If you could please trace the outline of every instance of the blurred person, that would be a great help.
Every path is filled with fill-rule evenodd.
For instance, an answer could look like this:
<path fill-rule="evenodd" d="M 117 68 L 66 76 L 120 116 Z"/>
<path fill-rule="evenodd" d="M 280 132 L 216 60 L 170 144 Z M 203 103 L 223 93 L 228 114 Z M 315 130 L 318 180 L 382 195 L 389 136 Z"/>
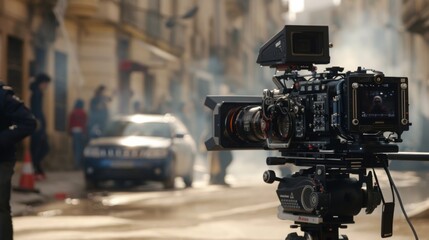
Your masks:
<path fill-rule="evenodd" d="M 15 145 L 25 137 L 31 135 L 35 130 L 37 125 L 36 120 L 29 109 L 25 107 L 25 106 L 19 98 L 15 96 L 13 90 L 11 88 L 0 83 L 0 113 L 2 117 L 0 119 L 0 197 L 0 240 L 13 240 L 13 232 L 10 203 L 11 191 L 11 180 L 14 170 L 15 160 Z"/>
<path fill-rule="evenodd" d="M 36 131 L 32 134 L 31 139 L 31 144 L 30 148 L 32 160 L 34 167 L 36 176 L 36 180 L 42 180 L 46 179 L 45 173 L 42 167 L 42 162 L 45 157 L 49 152 L 49 148 L 48 139 L 46 131 L 46 122 L 44 113 L 43 108 L 43 96 L 51 80 L 49 76 L 43 73 L 39 73 L 35 78 L 35 80 L 31 83 L 30 88 L 32 92 L 30 103 L 30 108 L 38 123 Z"/>
<path fill-rule="evenodd" d="M 160 107 L 161 111 L 161 114 L 165 114 L 170 113 L 170 115 L 173 111 L 172 106 L 173 103 L 171 99 L 166 100 L 163 104 L 162 103 Z"/>
<path fill-rule="evenodd" d="M 76 170 L 81 168 L 83 152 L 85 142 L 85 138 L 87 121 L 87 115 L 84 109 L 84 101 L 81 99 L 76 100 L 74 108 L 70 114 L 69 119 L 69 124 L 68 129 L 69 133 L 72 137 L 73 141 L 73 156 Z"/>
<path fill-rule="evenodd" d="M 385 114 L 387 113 L 387 109 L 386 108 L 383 104 L 383 102 L 382 97 L 377 95 L 378 96 L 374 96 L 373 99 L 371 108 L 369 112 L 372 114 Z"/>
<path fill-rule="evenodd" d="M 209 175 L 210 178 L 209 183 L 213 185 L 228 185 L 225 179 L 227 173 L 227 169 L 233 161 L 233 155 L 231 151 L 207 151 L 205 145 L 205 141 L 209 139 L 212 135 L 211 131 L 209 126 L 205 126 L 203 132 L 199 139 L 200 144 L 199 146 L 200 154 L 205 155 L 208 161 Z M 205 120 L 206 123 L 211 123 L 211 113 L 207 112 L 204 112 Z"/>
<path fill-rule="evenodd" d="M 143 113 L 142 105 L 140 101 L 134 101 L 133 106 L 133 113 L 135 114 L 139 114 Z"/>
<path fill-rule="evenodd" d="M 210 155 L 210 184 L 217 185 L 228 185 L 225 180 L 226 175 L 228 166 L 230 165 L 233 159 L 233 156 L 231 151 L 212 151 Z"/>
<path fill-rule="evenodd" d="M 89 132 L 90 138 L 94 138 L 100 136 L 104 131 L 106 126 L 109 119 L 109 114 L 108 105 L 112 98 L 106 95 L 106 88 L 104 85 L 100 85 L 96 90 L 92 99 L 91 98 L 90 106 L 89 126 Z"/>
<path fill-rule="evenodd" d="M 204 118 L 206 125 L 203 129 L 201 135 L 196 140 L 199 144 L 198 150 L 199 148 L 199 153 L 206 159 L 208 159 L 208 152 L 205 145 L 205 141 L 212 136 L 211 135 L 211 127 L 210 125 L 212 120 L 211 119 L 211 114 L 206 110 L 204 113 Z"/>

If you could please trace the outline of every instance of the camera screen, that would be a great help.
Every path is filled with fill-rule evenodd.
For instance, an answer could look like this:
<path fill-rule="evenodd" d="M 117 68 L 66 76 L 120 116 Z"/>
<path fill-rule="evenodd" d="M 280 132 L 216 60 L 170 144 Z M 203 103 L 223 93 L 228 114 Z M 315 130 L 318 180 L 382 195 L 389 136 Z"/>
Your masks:
<path fill-rule="evenodd" d="M 292 50 L 293 50 L 292 54 L 297 55 L 313 55 L 318 56 L 323 54 L 323 33 L 321 32 L 293 32 L 292 35 Z"/>
<path fill-rule="evenodd" d="M 360 112 L 360 120 L 361 124 L 369 125 L 370 124 L 395 124 L 397 120 L 398 115 L 397 110 L 397 100 L 398 102 L 397 88 L 396 84 L 392 84 L 386 83 L 382 84 L 366 83 L 360 83 L 359 86 L 358 97 L 358 101 Z"/>

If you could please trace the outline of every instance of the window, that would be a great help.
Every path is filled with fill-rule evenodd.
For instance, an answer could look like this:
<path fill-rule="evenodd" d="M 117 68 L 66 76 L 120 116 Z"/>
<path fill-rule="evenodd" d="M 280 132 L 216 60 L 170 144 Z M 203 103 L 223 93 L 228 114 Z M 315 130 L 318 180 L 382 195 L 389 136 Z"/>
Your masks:
<path fill-rule="evenodd" d="M 147 73 L 145 73 L 144 78 L 144 109 L 146 110 L 153 111 L 154 109 L 153 105 L 152 107 L 154 94 L 155 88 L 155 78 L 151 75 Z"/>
<path fill-rule="evenodd" d="M 119 38 L 117 48 L 118 59 L 121 60 L 129 59 L 129 55 L 130 43 L 129 39 L 125 38 Z"/>
<path fill-rule="evenodd" d="M 129 24 L 136 25 L 137 23 L 137 17 L 138 11 L 137 7 L 138 5 L 136 0 L 124 0 L 120 2 L 121 6 L 121 20 Z"/>
<path fill-rule="evenodd" d="M 46 72 L 46 68 L 47 52 L 45 48 L 37 47 L 36 47 L 32 50 L 34 51 L 35 59 L 30 62 L 30 76 L 35 76 L 40 73 L 44 73 Z"/>
<path fill-rule="evenodd" d="M 242 45 L 241 38 L 241 33 L 239 29 L 235 28 L 230 32 L 230 43 L 231 43 L 229 51 L 231 54 L 236 56 L 239 54 L 240 46 Z"/>
<path fill-rule="evenodd" d="M 162 22 L 160 11 L 160 3 L 162 3 L 158 0 L 150 0 L 149 3 L 149 8 L 146 14 L 147 14 L 147 19 L 146 23 L 147 23 L 146 27 L 149 35 L 152 37 L 159 37 L 161 33 L 161 20 Z"/>
<path fill-rule="evenodd" d="M 171 132 L 172 130 L 170 124 L 166 122 L 142 122 L 142 123 L 126 121 L 114 121 L 109 124 L 104 134 L 105 137 L 109 137 L 132 136 L 143 136 L 154 137 L 171 138 L 172 134 Z"/>
<path fill-rule="evenodd" d="M 170 89 L 170 95 L 172 100 L 172 106 L 170 106 L 174 109 L 178 109 L 179 110 L 181 102 L 182 89 L 180 79 L 176 78 L 172 78 L 169 85 Z"/>
<path fill-rule="evenodd" d="M 9 36 L 7 42 L 8 46 L 7 57 L 7 75 L 8 83 L 14 90 L 17 96 L 22 97 L 23 95 L 23 41 L 20 39 L 15 37 Z"/>
<path fill-rule="evenodd" d="M 55 130 L 60 131 L 66 131 L 67 101 L 67 55 L 61 52 L 56 51 L 55 54 L 55 110 L 54 115 L 55 113 Z"/>
<path fill-rule="evenodd" d="M 245 80 L 245 81 L 249 81 L 250 74 L 249 73 L 248 55 L 245 53 L 243 53 L 242 60 L 243 69 L 242 67 L 243 72 L 243 76 Z"/>

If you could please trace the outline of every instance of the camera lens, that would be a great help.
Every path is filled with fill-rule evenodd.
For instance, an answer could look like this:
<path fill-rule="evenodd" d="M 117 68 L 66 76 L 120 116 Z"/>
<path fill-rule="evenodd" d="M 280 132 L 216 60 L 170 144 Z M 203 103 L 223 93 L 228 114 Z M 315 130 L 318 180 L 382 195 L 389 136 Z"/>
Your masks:
<path fill-rule="evenodd" d="M 227 115 L 225 123 L 225 129 L 224 136 L 233 139 L 250 143 L 256 143 L 264 141 L 269 137 L 283 141 L 287 140 L 292 136 L 293 128 L 292 130 L 293 123 L 290 115 L 287 113 L 278 114 L 271 122 L 265 121 L 262 115 L 262 111 L 261 106 L 249 105 L 250 106 L 241 107 L 230 110 Z"/>
<path fill-rule="evenodd" d="M 230 137 L 237 138 L 244 141 L 249 142 L 260 142 L 266 139 L 264 131 L 266 128 L 266 123 L 261 114 L 261 106 L 247 106 L 231 110 L 228 114 L 228 116 L 226 119 L 226 132 Z"/>

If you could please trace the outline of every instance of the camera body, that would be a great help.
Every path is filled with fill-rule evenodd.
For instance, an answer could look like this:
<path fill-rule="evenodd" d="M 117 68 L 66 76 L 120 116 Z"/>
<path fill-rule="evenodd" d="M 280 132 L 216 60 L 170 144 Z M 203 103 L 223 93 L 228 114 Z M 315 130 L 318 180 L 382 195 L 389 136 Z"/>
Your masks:
<path fill-rule="evenodd" d="M 299 166 L 310 167 L 292 175 L 278 178 L 272 170 L 265 171 L 263 178 L 266 183 L 278 182 L 277 195 L 281 204 L 278 209 L 278 218 L 285 220 L 292 220 L 299 224 L 306 237 L 302 238 L 295 233 L 290 233 L 286 239 L 348 239 L 338 237 L 338 229 L 345 223 L 354 223 L 353 218 L 363 207 L 368 215 L 381 203 L 382 195 L 376 175 L 374 184 L 371 171 L 367 168 L 384 168 L 387 172 L 388 162 L 388 153 L 398 152 L 397 143 L 402 141 L 401 134 L 409 129 L 408 79 L 404 77 L 389 77 L 378 71 L 359 68 L 355 71 L 344 72 L 342 67 L 330 67 L 318 73 L 314 64 L 328 64 L 329 60 L 328 26 L 284 26 L 286 27 L 261 47 L 257 61 L 260 65 L 276 68 L 276 75 L 271 79 L 277 88 L 263 91 L 262 96 L 206 96 L 205 105 L 213 111 L 213 136 L 205 142 L 207 150 L 230 150 L 251 149 L 280 150 L 282 157 L 267 157 L 267 165 L 283 165 L 289 163 Z M 394 204 L 383 202 L 382 237 L 392 236 L 392 231 Z M 300 70 L 309 70 L 308 75 L 299 74 Z"/>
<path fill-rule="evenodd" d="M 355 71 L 342 73 L 343 68 L 332 67 L 321 73 L 316 72 L 313 63 L 329 63 L 328 27 L 320 26 L 285 26 L 285 28 L 262 47 L 257 62 L 265 66 L 269 66 L 285 72 L 272 78 L 277 88 L 263 91 L 262 97 L 254 96 L 208 96 L 205 103 L 213 112 L 213 137 L 206 141 L 207 150 L 238 149 L 277 149 L 285 153 L 308 152 L 333 153 L 398 152 L 396 143 L 401 141 L 401 134 L 409 129 L 408 92 L 408 79 L 404 77 L 386 77 L 382 72 L 360 68 Z M 309 75 L 299 75 L 298 70 L 311 70 Z M 287 37 L 292 41 L 286 41 Z"/>

